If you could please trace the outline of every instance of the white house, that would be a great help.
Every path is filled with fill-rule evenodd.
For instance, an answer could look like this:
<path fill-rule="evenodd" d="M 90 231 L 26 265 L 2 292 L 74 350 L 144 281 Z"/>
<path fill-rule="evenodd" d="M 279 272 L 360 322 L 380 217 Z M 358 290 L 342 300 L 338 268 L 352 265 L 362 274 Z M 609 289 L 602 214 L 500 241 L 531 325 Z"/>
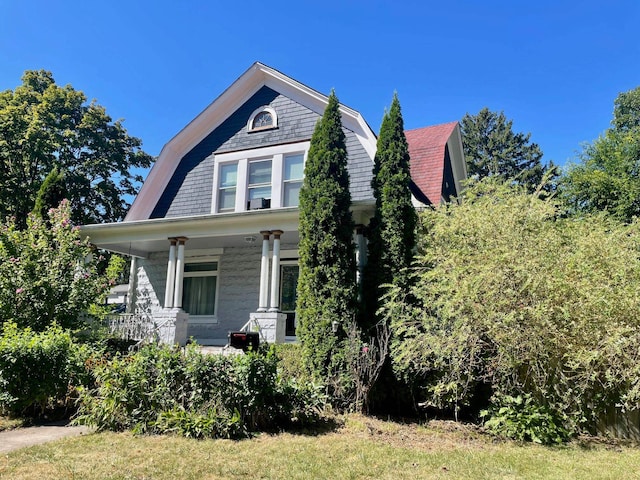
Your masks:
<path fill-rule="evenodd" d="M 81 229 L 97 247 L 132 257 L 131 279 L 127 300 L 132 322 L 149 322 L 162 331 L 165 341 L 183 343 L 191 336 L 202 344 L 226 344 L 228 332 L 240 329 L 252 318 L 261 323 L 270 340 L 282 341 L 295 336 L 295 304 L 298 273 L 298 193 L 302 182 L 305 162 L 313 129 L 328 103 L 326 96 L 261 63 L 255 63 L 202 112 L 165 145 L 124 221 L 110 224 L 88 225 Z M 406 132 L 411 157 L 412 189 L 416 206 L 435 204 L 458 193 L 466 173 L 459 127 L 456 122 Z M 375 203 L 370 185 L 377 138 L 362 116 L 351 108 L 341 105 L 343 127 L 346 135 L 353 217 L 357 225 L 366 226 L 373 215 Z M 366 262 L 366 241 L 360 227 L 353 233 L 360 266 Z"/>

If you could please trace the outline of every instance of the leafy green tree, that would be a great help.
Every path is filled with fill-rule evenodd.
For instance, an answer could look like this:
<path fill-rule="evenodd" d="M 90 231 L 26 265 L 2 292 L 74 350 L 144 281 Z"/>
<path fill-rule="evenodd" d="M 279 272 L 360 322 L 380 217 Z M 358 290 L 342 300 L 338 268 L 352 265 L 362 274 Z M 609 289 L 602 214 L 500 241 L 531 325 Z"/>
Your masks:
<path fill-rule="evenodd" d="M 521 187 L 499 183 L 494 179 L 487 179 L 466 188 L 461 204 L 451 204 L 421 213 L 423 229 L 419 237 L 419 249 L 412 273 L 414 282 L 408 290 L 394 289 L 383 309 L 394 332 L 392 355 L 395 370 L 416 387 L 417 401 L 442 409 L 478 408 L 482 393 L 488 390 L 499 403 L 500 398 L 526 396 L 556 419 L 560 418 L 567 430 L 594 428 L 597 418 L 609 407 L 622 404 L 627 410 L 640 407 L 640 363 L 637 356 L 640 349 L 640 297 L 636 294 L 640 276 L 640 223 L 624 225 L 605 215 L 563 218 L 560 202 L 525 193 Z"/>
<path fill-rule="evenodd" d="M 517 133 L 513 132 L 513 121 L 507 119 L 503 112 L 494 112 L 485 107 L 475 115 L 465 114 L 461 122 L 461 130 L 467 168 L 469 177 L 483 178 L 489 176 L 499 176 L 525 186 L 532 192 L 540 184 L 546 171 L 554 167 L 552 162 L 548 168 L 541 162 L 543 154 L 538 144 L 530 142 L 531 133 Z"/>
<path fill-rule="evenodd" d="M 78 228 L 73 226 L 70 220 L 70 204 L 64 200 L 58 209 L 51 209 L 47 220 L 35 215 L 28 215 L 26 229 L 20 229 L 12 218 L 7 224 L 0 226 L 0 324 L 11 320 L 21 328 L 30 327 L 36 331 L 41 331 L 54 322 L 64 328 L 72 328 L 79 325 L 79 316 L 107 290 L 109 279 L 98 274 L 98 259 L 92 255 L 93 250 L 87 239 L 82 241 Z"/>
<path fill-rule="evenodd" d="M 317 376 L 324 379 L 338 375 L 345 369 L 343 352 L 348 323 L 355 320 L 355 252 L 352 238 L 354 226 L 350 210 L 351 200 L 347 167 L 347 153 L 338 99 L 332 91 L 323 116 L 317 124 L 311 140 L 300 197 L 299 244 L 300 262 L 297 308 L 299 323 L 297 333 L 301 341 L 306 362 Z"/>
<path fill-rule="evenodd" d="M 415 245 L 415 230 L 418 217 L 412 203 L 410 189 L 410 160 L 400 105 L 397 95 L 394 96 L 390 109 L 384 116 L 379 135 L 374 163 L 374 175 L 372 181 L 372 187 L 376 201 L 376 210 L 370 226 L 368 268 L 369 278 L 373 283 L 366 289 L 375 292 L 376 299 L 379 295 L 381 285 L 394 283 L 402 284 L 406 275 L 406 268 L 410 266 Z"/>
<path fill-rule="evenodd" d="M 120 121 L 113 122 L 104 108 L 94 102 L 87 104 L 85 95 L 69 86 L 59 87 L 49 71 L 25 71 L 21 85 L 12 90 L 0 91 L 0 164 L 3 174 L 0 178 L 0 219 L 13 216 L 20 227 L 26 226 L 27 215 L 34 207 L 37 193 L 47 174 L 56 167 L 65 175 L 74 223 L 81 224 L 121 220 L 128 207 L 122 196 L 135 194 L 142 176 L 132 173 L 133 168 L 150 166 L 152 158 L 140 149 L 141 141 L 137 138 L 129 136 Z"/>
<path fill-rule="evenodd" d="M 60 204 L 67 196 L 67 191 L 64 178 L 64 174 L 58 171 L 57 167 L 53 167 L 55 168 L 49 173 L 40 187 L 37 194 L 33 213 L 43 218 L 47 218 L 47 212 L 52 208 L 57 208 Z"/>
<path fill-rule="evenodd" d="M 614 115 L 611 128 L 591 144 L 585 146 L 580 156 L 580 162 L 569 166 L 560 183 L 560 193 L 573 212 L 587 212 L 606 211 L 622 222 L 629 222 L 634 217 L 640 216 L 640 87 L 628 92 L 620 94 L 615 101 Z"/>

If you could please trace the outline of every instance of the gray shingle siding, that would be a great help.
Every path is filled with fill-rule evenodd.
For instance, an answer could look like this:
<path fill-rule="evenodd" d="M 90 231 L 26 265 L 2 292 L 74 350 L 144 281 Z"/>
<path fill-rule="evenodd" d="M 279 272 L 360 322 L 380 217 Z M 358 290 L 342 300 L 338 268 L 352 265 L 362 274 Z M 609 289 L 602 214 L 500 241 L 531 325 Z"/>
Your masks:
<path fill-rule="evenodd" d="M 182 158 L 173 176 L 165 189 L 152 213 L 150 218 L 159 218 L 210 214 L 213 189 L 213 154 L 263 147 L 309 140 L 320 116 L 311 110 L 265 86 L 262 88 L 196 146 Z M 360 143 L 354 133 L 345 129 L 349 159 L 349 171 L 351 178 L 352 200 L 373 198 L 370 186 L 373 162 Z M 278 129 L 247 133 L 246 125 L 251 114 L 260 106 L 271 106 L 278 114 Z"/>

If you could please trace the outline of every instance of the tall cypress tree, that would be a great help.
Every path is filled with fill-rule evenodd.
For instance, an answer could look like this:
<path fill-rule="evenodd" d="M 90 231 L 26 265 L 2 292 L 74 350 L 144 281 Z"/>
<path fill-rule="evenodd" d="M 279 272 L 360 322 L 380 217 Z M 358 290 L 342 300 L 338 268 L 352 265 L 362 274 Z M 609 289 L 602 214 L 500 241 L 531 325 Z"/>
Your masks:
<path fill-rule="evenodd" d="M 40 187 L 36 197 L 33 213 L 44 219 L 48 219 L 48 211 L 52 208 L 58 208 L 61 202 L 67 197 L 68 193 L 66 185 L 64 173 L 60 172 L 57 167 L 54 167 L 47 176 Z"/>
<path fill-rule="evenodd" d="M 383 284 L 392 284 L 403 285 L 406 278 L 406 268 L 410 266 L 415 244 L 415 229 L 417 221 L 417 215 L 411 201 L 410 184 L 410 161 L 400 104 L 396 93 L 389 110 L 385 113 L 378 138 L 373 172 L 372 187 L 376 201 L 375 213 L 370 225 L 369 244 L 369 255 L 366 279 L 366 297 L 367 314 L 364 321 L 364 327 L 370 326 L 374 320 Z"/>
<path fill-rule="evenodd" d="M 299 322 L 297 334 L 302 344 L 305 360 L 314 373 L 323 378 L 334 375 L 344 368 L 342 351 L 345 347 L 346 332 L 344 326 L 355 318 L 355 253 L 352 238 L 354 225 L 350 211 L 351 199 L 347 166 L 347 153 L 338 100 L 333 90 L 322 118 L 317 124 L 311 140 L 300 197 L 299 241 L 299 261 L 300 269 L 297 308 Z M 334 332 L 334 321 L 338 331 Z"/>

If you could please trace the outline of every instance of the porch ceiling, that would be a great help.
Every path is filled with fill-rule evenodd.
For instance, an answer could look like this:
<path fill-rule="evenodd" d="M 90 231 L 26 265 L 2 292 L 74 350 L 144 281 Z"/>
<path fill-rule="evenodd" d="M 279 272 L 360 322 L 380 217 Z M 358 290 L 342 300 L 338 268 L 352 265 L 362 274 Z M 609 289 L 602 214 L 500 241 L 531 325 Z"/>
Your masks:
<path fill-rule="evenodd" d="M 188 237 L 187 249 L 198 249 L 260 245 L 261 239 L 259 232 L 265 230 L 283 230 L 282 243 L 299 243 L 298 229 L 299 211 L 296 207 L 269 210 L 258 210 L 236 213 L 131 221 L 107 224 L 88 225 L 81 227 L 81 235 L 89 237 L 90 241 L 99 248 L 126 255 L 130 255 L 145 258 L 152 252 L 168 251 L 169 246 L 168 237 Z M 373 212 L 373 206 L 369 202 L 353 204 L 353 215 L 355 223 L 367 223 Z M 255 236 L 255 242 L 250 240 Z"/>

